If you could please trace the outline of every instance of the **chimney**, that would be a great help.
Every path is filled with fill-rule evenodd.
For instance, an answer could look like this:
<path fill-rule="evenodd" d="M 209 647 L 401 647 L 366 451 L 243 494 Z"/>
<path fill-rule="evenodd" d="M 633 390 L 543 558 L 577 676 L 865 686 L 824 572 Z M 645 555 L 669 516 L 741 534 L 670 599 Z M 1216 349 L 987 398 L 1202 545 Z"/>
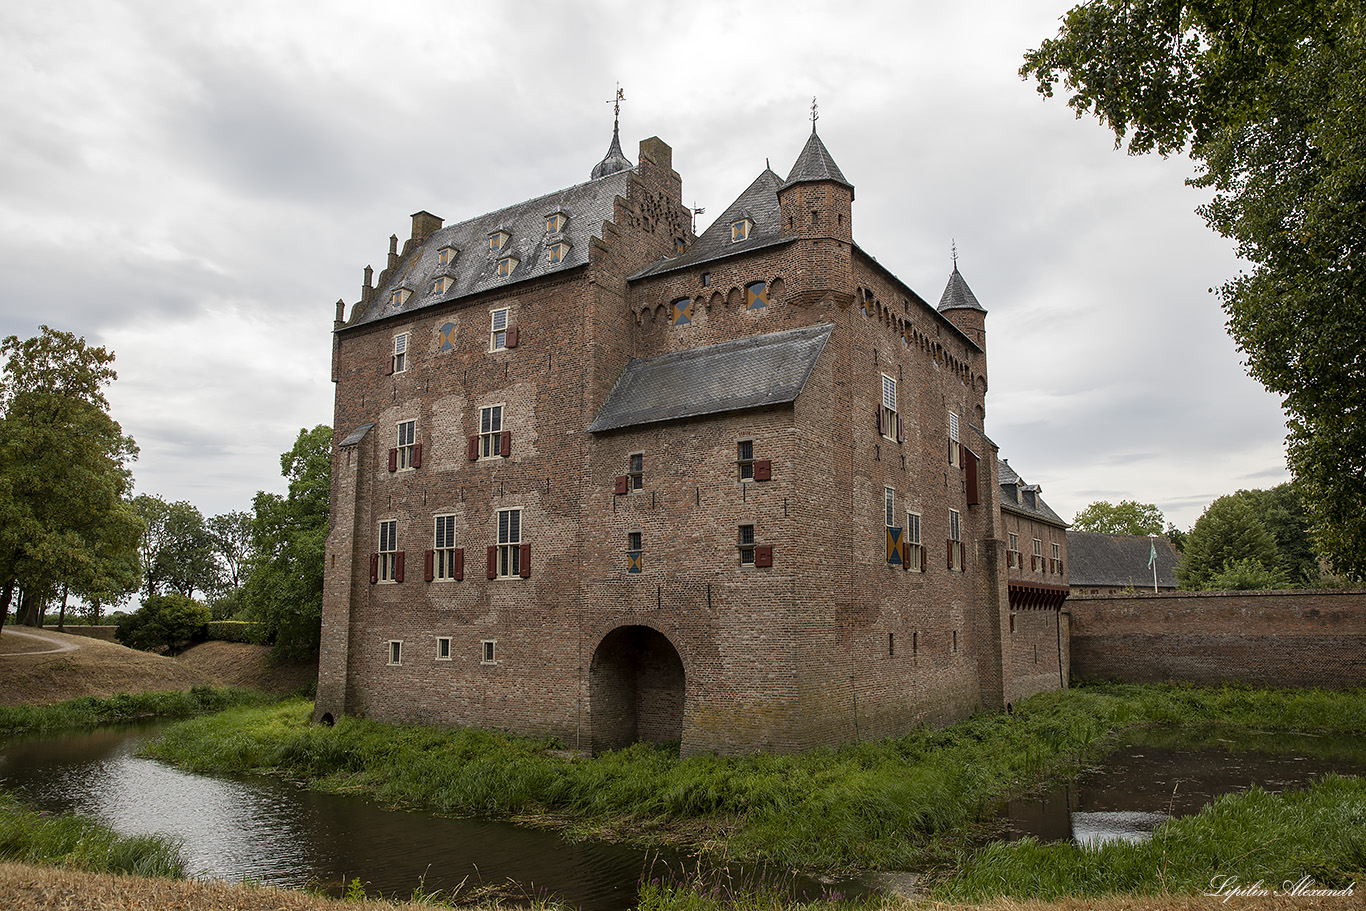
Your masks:
<path fill-rule="evenodd" d="M 391 236 L 389 247 L 388 260 L 387 269 L 392 269 L 398 264 L 398 254 L 397 249 L 398 239 L 396 234 Z"/>
<path fill-rule="evenodd" d="M 373 286 L 372 282 L 373 276 L 373 270 L 372 266 L 368 265 L 364 269 L 364 278 L 361 295 L 361 303 L 368 303 L 373 293 Z"/>
<path fill-rule="evenodd" d="M 434 232 L 442 227 L 443 219 L 423 210 L 412 214 L 412 241 L 419 243 L 423 241 Z"/>

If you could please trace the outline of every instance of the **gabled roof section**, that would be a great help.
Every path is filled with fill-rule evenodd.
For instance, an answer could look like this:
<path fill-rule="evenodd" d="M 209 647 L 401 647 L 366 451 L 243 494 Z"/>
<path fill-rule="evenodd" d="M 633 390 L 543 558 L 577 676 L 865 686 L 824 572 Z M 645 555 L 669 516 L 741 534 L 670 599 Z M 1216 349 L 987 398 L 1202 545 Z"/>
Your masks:
<path fill-rule="evenodd" d="M 980 304 L 959 271 L 955 262 L 954 267 L 937 308 L 940 312 L 952 309 L 971 309 L 986 312 L 984 307 Z"/>
<path fill-rule="evenodd" d="M 1038 485 L 1026 484 L 1005 460 L 997 459 L 997 471 L 1002 510 L 1059 527 L 1065 528 L 1069 524 L 1055 513 L 1041 497 L 1042 488 Z"/>
<path fill-rule="evenodd" d="M 1140 591 L 1153 586 L 1153 570 L 1149 563 L 1152 553 L 1156 550 L 1157 588 L 1174 589 L 1178 586 L 1174 570 L 1180 557 L 1165 536 L 1152 537 L 1076 531 L 1067 531 L 1069 565 L 1068 570 L 1069 584 L 1074 587 L 1132 587 Z"/>
<path fill-rule="evenodd" d="M 782 187 L 804 182 L 819 181 L 833 181 L 848 187 L 853 191 L 853 185 L 846 179 L 814 129 L 813 124 L 813 131 Z"/>
<path fill-rule="evenodd" d="M 632 280 L 692 266 L 727 256 L 743 253 L 793 240 L 780 236 L 781 220 L 776 191 L 782 184 L 781 178 L 767 167 L 751 184 L 692 244 L 685 253 L 678 257 L 662 260 L 631 276 Z M 749 218 L 754 225 L 745 241 L 731 242 L 731 224 L 743 218 Z"/>
<path fill-rule="evenodd" d="M 613 220 L 615 196 L 625 196 L 634 170 L 625 170 L 433 231 L 420 245 L 401 260 L 397 268 L 374 291 L 367 307 L 357 309 L 347 327 L 362 325 L 489 290 L 507 286 L 587 264 L 590 247 L 589 238 L 600 233 L 603 222 Z M 568 217 L 564 229 L 553 236 L 553 241 L 571 244 L 561 262 L 548 263 L 545 214 L 559 209 Z M 462 250 L 451 265 L 438 266 L 438 250 L 451 245 Z M 509 277 L 498 276 L 498 259 L 513 255 L 519 262 Z M 511 235 L 502 250 L 490 251 L 489 236 L 500 229 Z M 433 292 L 434 278 L 447 274 L 454 282 L 444 293 Z M 414 290 L 406 301 L 397 305 L 391 300 L 393 291 L 401 286 Z"/>
<path fill-rule="evenodd" d="M 817 326 L 746 338 L 629 362 L 588 431 L 595 433 L 640 425 L 793 402 L 802 391 L 833 330 L 831 323 Z"/>

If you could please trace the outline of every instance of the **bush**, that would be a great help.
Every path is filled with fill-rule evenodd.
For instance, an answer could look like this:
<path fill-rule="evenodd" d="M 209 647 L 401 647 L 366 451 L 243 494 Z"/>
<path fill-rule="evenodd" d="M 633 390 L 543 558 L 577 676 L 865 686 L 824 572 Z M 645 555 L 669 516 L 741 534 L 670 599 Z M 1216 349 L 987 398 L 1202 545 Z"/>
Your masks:
<path fill-rule="evenodd" d="M 119 618 L 115 635 L 116 640 L 130 647 L 148 651 L 164 648 L 175 654 L 193 641 L 203 641 L 207 623 L 212 619 L 208 607 L 185 596 L 173 593 L 166 595 L 154 595 L 147 598 L 138 612 Z"/>
<path fill-rule="evenodd" d="M 211 641 L 219 641 L 254 644 L 267 644 L 267 637 L 264 624 L 257 622 L 226 620 L 215 620 L 207 623 L 206 638 Z"/>

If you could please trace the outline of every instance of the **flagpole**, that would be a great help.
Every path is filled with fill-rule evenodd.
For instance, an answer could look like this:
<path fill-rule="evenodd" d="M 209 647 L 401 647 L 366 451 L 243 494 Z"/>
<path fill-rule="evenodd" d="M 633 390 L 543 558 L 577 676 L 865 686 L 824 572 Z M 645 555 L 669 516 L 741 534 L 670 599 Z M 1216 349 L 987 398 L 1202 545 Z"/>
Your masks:
<path fill-rule="evenodd" d="M 1158 593 L 1158 588 L 1156 559 L 1155 542 L 1150 536 L 1150 561 L 1153 571 L 1153 576 L 1154 594 Z"/>

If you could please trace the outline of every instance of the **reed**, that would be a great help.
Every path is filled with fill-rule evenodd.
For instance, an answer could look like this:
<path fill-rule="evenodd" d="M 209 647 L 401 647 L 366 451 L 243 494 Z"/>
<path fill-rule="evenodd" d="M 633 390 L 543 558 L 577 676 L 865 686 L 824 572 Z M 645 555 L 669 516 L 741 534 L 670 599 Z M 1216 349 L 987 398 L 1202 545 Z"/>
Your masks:
<path fill-rule="evenodd" d="M 53 815 L 23 807 L 11 794 L 0 793 L 0 859 L 16 862 L 60 866 L 96 872 L 125 873 L 148 877 L 183 877 L 184 869 L 175 842 L 159 836 L 122 836 L 105 826 L 90 819 L 71 815 Z"/>
<path fill-rule="evenodd" d="M 220 711 L 233 706 L 263 704 L 276 698 L 245 689 L 198 686 L 186 691 L 134 694 L 121 694 L 111 697 L 82 697 L 50 705 L 25 705 L 0 707 L 0 736 L 19 734 L 42 734 L 67 729 L 89 728 L 149 718 L 181 719 Z"/>

